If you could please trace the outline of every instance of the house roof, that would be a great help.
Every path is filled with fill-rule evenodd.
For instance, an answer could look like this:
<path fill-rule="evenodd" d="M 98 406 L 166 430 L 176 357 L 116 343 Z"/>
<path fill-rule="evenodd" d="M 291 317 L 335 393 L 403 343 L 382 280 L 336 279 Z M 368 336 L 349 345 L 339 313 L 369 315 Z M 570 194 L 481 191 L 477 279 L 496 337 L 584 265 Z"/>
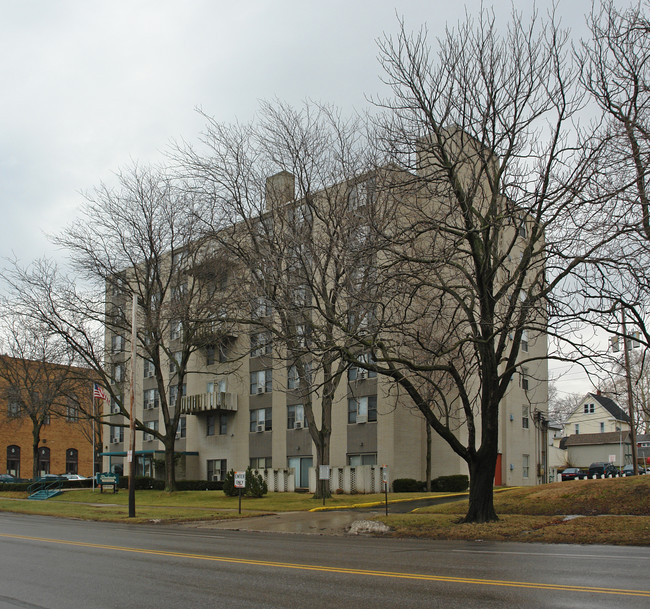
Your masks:
<path fill-rule="evenodd" d="M 561 439 L 560 448 L 566 448 L 570 446 L 599 445 L 612 444 L 619 444 L 621 441 L 629 443 L 629 437 L 630 435 L 628 431 L 620 432 L 617 431 L 613 432 L 598 433 L 584 434 L 574 434 Z"/>
<path fill-rule="evenodd" d="M 629 415 L 612 399 L 596 393 L 588 393 L 582 401 L 580 407 L 575 412 L 582 408 L 582 403 L 588 399 L 592 399 L 596 401 L 617 420 L 629 423 L 630 421 Z"/>

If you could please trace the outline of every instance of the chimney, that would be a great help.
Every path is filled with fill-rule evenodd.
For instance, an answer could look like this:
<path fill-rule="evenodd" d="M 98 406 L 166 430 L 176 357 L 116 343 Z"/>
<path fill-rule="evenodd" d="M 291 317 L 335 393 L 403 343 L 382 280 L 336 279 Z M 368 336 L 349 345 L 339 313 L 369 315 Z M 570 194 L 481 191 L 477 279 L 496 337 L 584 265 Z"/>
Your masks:
<path fill-rule="evenodd" d="M 597 389 L 596 394 L 597 396 L 601 396 L 601 390 L 599 389 Z"/>
<path fill-rule="evenodd" d="M 294 175 L 287 171 L 282 171 L 271 176 L 266 179 L 265 193 L 266 209 L 271 210 L 277 206 L 282 205 L 294 200 L 295 196 L 295 180 Z"/>

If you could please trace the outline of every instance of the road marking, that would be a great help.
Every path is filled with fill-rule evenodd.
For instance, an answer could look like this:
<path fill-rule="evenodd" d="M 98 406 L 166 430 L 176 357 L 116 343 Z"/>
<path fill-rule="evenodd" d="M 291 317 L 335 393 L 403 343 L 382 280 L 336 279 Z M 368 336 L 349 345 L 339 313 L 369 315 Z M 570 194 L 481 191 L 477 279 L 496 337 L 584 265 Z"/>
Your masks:
<path fill-rule="evenodd" d="M 561 553 L 544 553 L 542 556 L 539 552 L 507 551 L 498 551 L 475 549 L 477 550 L 463 549 L 455 549 L 450 552 L 460 553 L 483 554 L 510 555 L 557 557 L 581 558 L 606 559 L 617 559 L 629 561 L 631 559 L 629 555 L 599 555 L 583 554 Z M 635 556 L 632 560 L 650 560 L 650 556 Z"/>
<path fill-rule="evenodd" d="M 553 584 L 517 581 L 496 580 L 456 577 L 401 572 L 379 571 L 305 564 L 299 564 L 238 558 L 176 552 L 119 546 L 27 536 L 0 533 L 0 538 L 14 539 L 113 551 L 167 557 L 245 565 L 297 570 L 380 577 L 449 583 L 457 583 L 504 587 L 615 595 L 632 596 L 650 598 L 650 591 Z"/>

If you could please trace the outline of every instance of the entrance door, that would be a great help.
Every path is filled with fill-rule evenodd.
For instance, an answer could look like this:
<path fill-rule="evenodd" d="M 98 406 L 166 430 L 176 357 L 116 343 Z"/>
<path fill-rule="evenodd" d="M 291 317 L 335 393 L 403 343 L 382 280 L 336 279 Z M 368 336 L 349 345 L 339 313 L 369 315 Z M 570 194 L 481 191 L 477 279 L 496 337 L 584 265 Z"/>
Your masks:
<path fill-rule="evenodd" d="M 295 473 L 295 482 L 296 488 L 309 488 L 309 470 L 313 465 L 313 457 L 290 457 L 288 460 L 288 467 L 294 469 Z"/>

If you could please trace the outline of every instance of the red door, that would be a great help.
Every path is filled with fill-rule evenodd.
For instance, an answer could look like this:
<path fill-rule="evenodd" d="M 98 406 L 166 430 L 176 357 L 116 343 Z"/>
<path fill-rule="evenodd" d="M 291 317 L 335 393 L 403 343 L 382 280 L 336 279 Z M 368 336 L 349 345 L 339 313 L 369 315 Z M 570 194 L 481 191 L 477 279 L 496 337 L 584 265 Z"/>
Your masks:
<path fill-rule="evenodd" d="M 496 462 L 494 482 L 495 486 L 502 486 L 503 482 L 502 481 L 502 457 L 501 453 L 498 453 Z"/>

